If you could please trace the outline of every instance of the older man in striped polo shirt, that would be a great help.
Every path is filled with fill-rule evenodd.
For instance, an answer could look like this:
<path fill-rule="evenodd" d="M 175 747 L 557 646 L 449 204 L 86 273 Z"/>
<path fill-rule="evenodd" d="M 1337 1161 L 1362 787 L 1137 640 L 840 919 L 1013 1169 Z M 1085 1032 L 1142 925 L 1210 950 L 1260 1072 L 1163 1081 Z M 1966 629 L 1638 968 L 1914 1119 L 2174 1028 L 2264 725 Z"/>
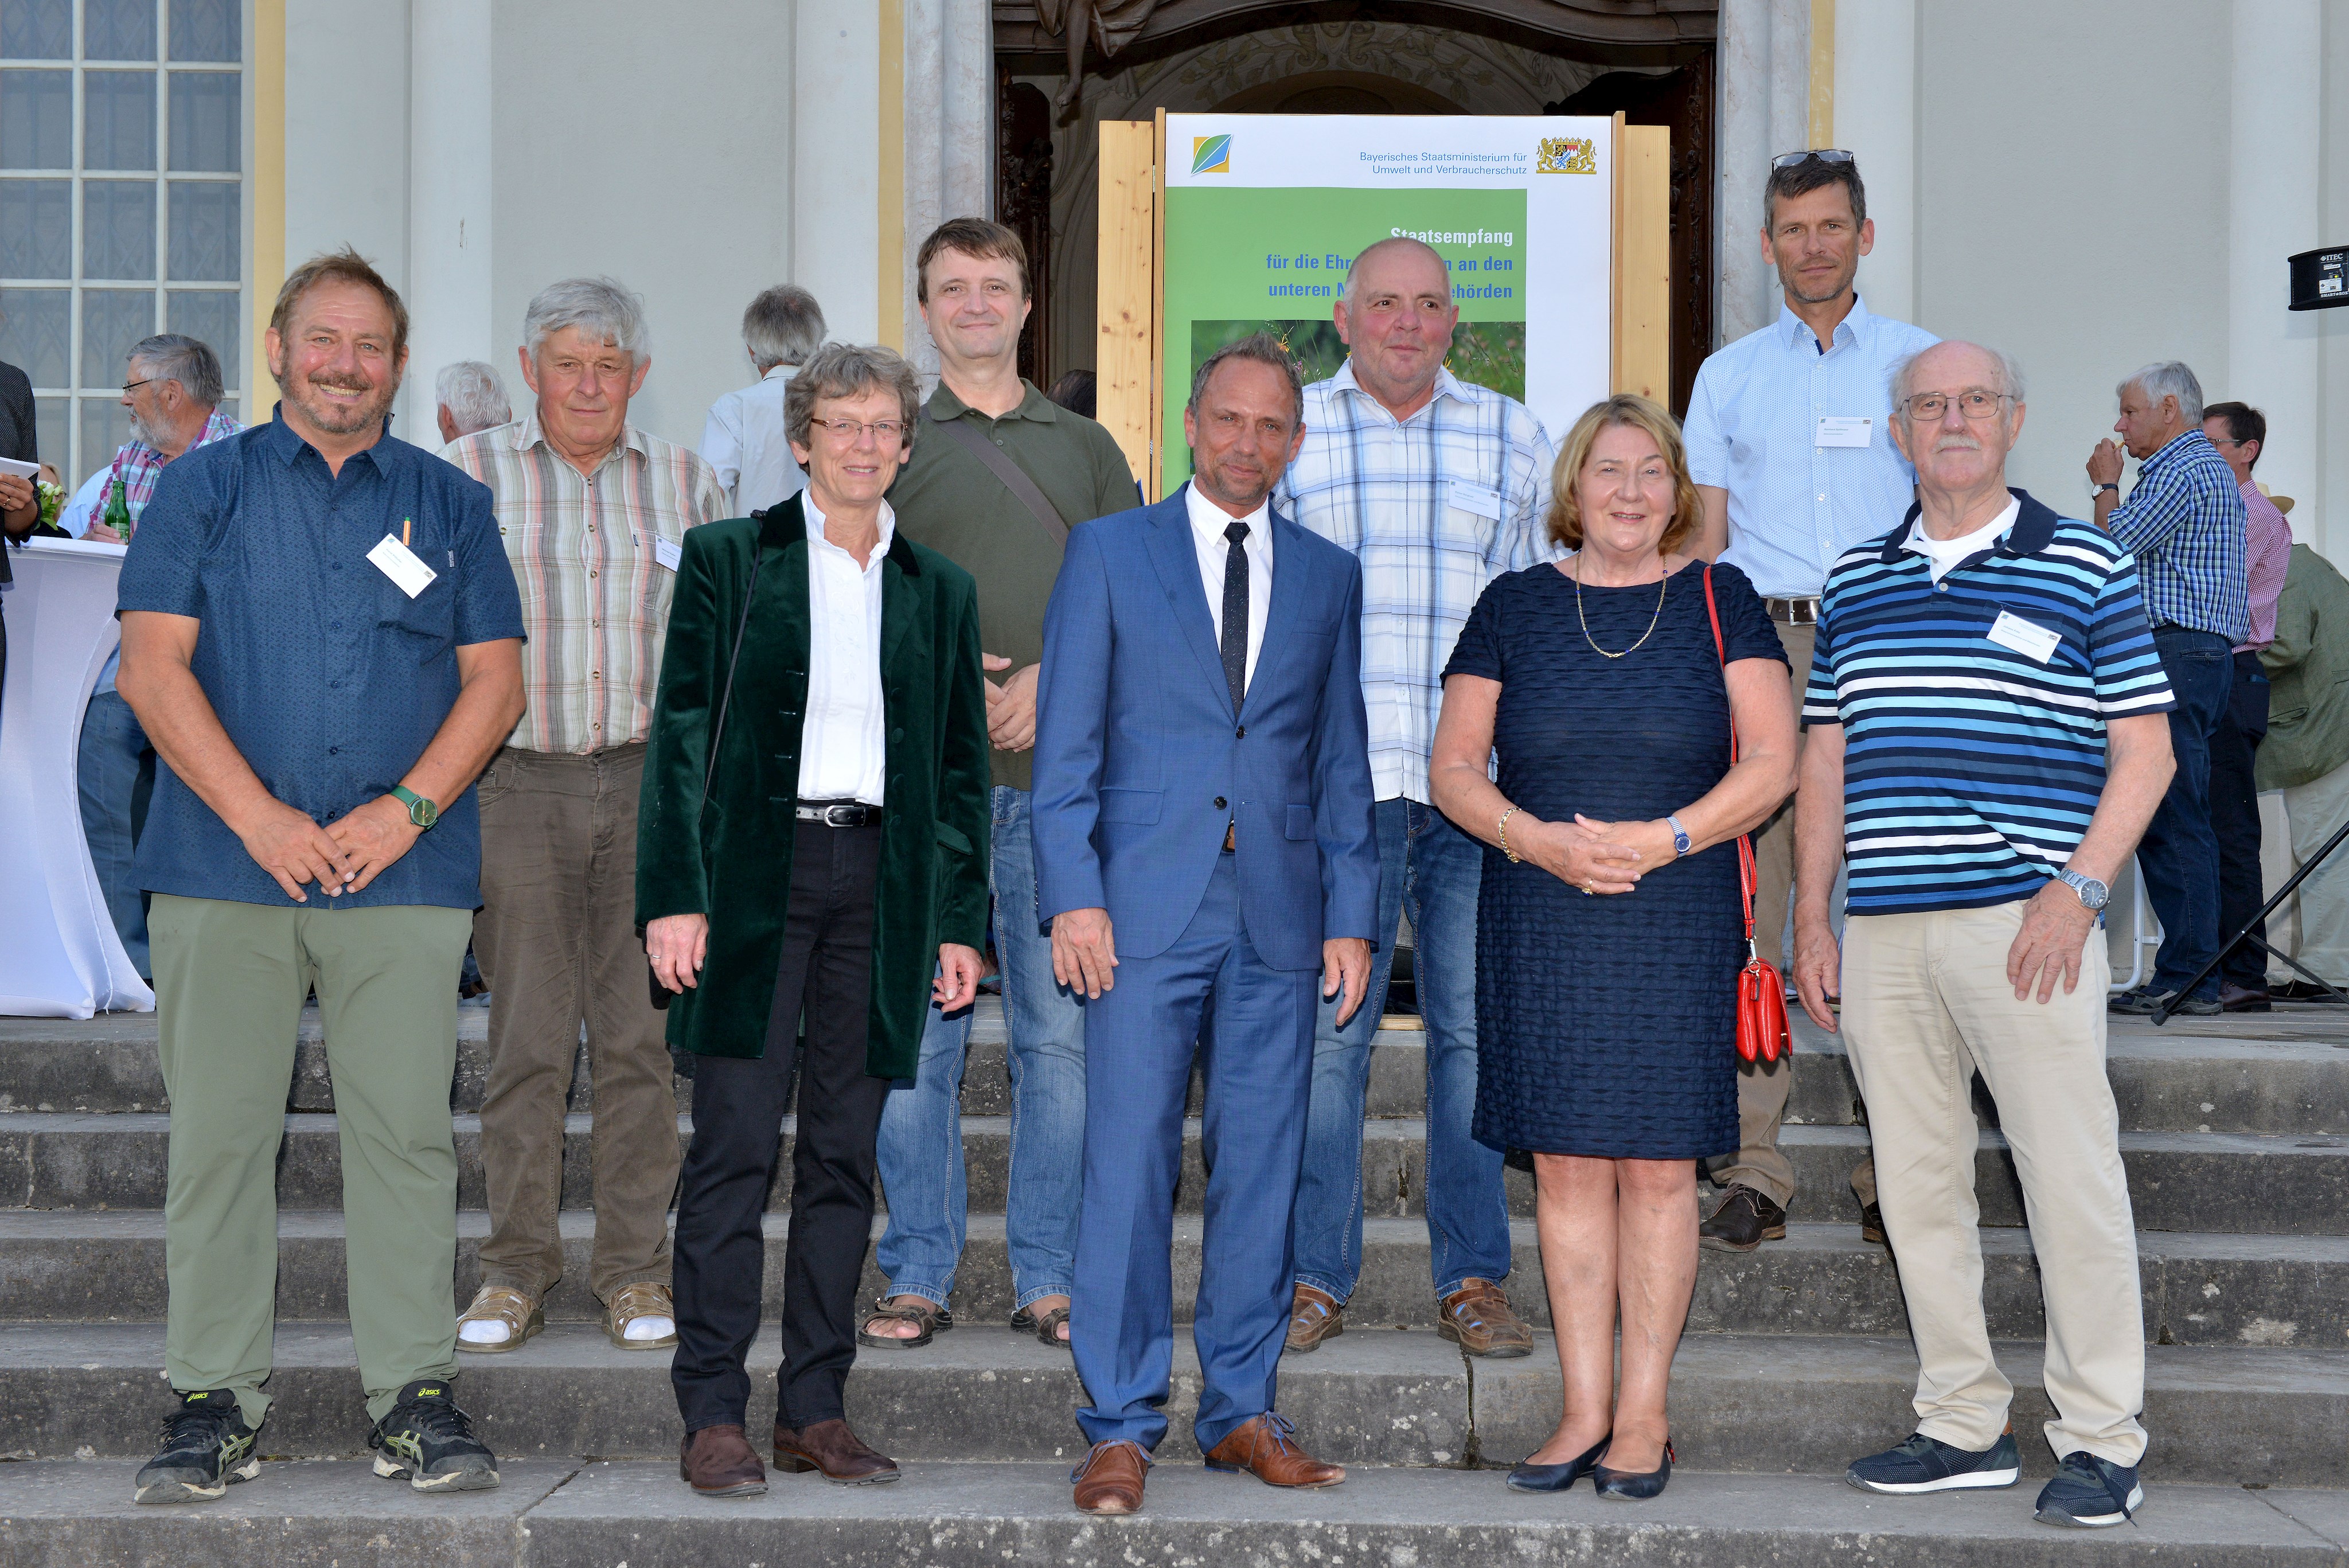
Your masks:
<path fill-rule="evenodd" d="M 457 440 L 441 455 L 493 490 L 498 527 L 521 590 L 526 715 L 481 780 L 483 908 L 475 926 L 475 949 L 491 988 L 491 1071 L 481 1114 L 481 1149 L 492 1228 L 481 1251 L 481 1289 L 458 1326 L 461 1352 L 512 1351 L 543 1326 L 542 1300 L 564 1272 L 558 1221 L 567 1098 L 584 1020 L 591 1060 L 595 1127 L 591 1153 L 595 1231 L 588 1283 L 605 1308 L 604 1331 L 618 1348 L 653 1350 L 675 1345 L 667 1210 L 679 1167 L 677 1111 L 662 1015 L 650 1003 L 647 954 L 634 927 L 638 795 L 676 570 L 686 529 L 726 515 L 725 492 L 703 458 L 628 424 L 626 413 L 650 365 L 641 302 L 615 281 L 568 279 L 543 289 L 527 308 L 519 360 L 536 408 L 519 420 Z"/>
<path fill-rule="evenodd" d="M 2108 962 L 2097 915 L 2173 773 L 2167 713 L 2175 704 L 2149 630 L 2135 559 L 2111 535 L 2006 487 L 2003 461 L 2023 423 L 2021 372 L 2004 354 L 1948 341 L 1907 358 L 1892 373 L 1892 432 L 1918 472 L 1918 499 L 1898 528 L 1840 556 L 1826 583 L 1803 718 L 1808 732 L 1797 820 L 1795 981 L 1806 1012 L 1826 1030 L 1838 1027 L 1827 998 L 1840 989 L 1847 1054 L 1870 1113 L 1879 1199 L 1920 1356 L 1915 1436 L 1850 1467 L 1853 1484 L 1889 1494 L 2013 1485 L 2021 1469 L 2008 1418 L 2013 1389 L 1992 1357 L 1983 1314 L 1970 1081 L 1978 1069 L 1993 1096 L 2023 1181 L 2047 1310 L 2045 1387 L 2057 1417 L 2044 1430 L 2062 1466 L 2038 1499 L 2037 1518 L 2063 1525 L 2116 1525 L 2139 1507 L 2144 1355 L 2136 1241 L 2105 1057 Z M 1847 918 L 1840 957 L 1828 909 L 1839 858 L 1849 863 Z"/>

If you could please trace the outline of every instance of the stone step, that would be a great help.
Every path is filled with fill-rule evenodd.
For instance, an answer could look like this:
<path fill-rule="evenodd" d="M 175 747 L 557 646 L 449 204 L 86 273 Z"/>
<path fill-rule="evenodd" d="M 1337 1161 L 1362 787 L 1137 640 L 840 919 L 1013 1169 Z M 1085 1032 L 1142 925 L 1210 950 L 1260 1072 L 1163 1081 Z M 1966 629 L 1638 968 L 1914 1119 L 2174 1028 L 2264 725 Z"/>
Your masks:
<path fill-rule="evenodd" d="M 2349 1135 L 2293 1137 L 2158 1132 L 2120 1136 L 2140 1229 L 2349 1236 Z M 0 1208 L 160 1209 L 165 1188 L 169 1116 L 152 1113 L 26 1113 L 0 1117 Z M 1847 1176 L 1868 1146 L 1864 1127 L 1810 1126 L 1785 1127 L 1780 1141 L 1800 1184 L 1790 1212 L 1804 1220 L 1857 1220 L 1857 1210 Z M 1425 1155 L 1423 1121 L 1396 1116 L 1365 1123 L 1362 1176 L 1366 1214 L 1398 1218 L 1423 1212 Z M 277 1184 L 281 1206 L 295 1210 L 339 1208 L 340 1147 L 333 1116 L 305 1113 L 287 1116 Z M 1009 1118 L 964 1117 L 969 1209 L 974 1213 L 1000 1213 L 1005 1205 Z M 1983 1222 L 1996 1227 L 2023 1224 L 2020 1188 L 2002 1137 L 1987 1129 L 1982 1136 L 1976 1178 Z M 591 1208 L 590 1117 L 575 1114 L 567 1119 L 562 1205 Z M 478 1116 L 455 1116 L 461 1208 L 484 1207 Z M 1178 1210 L 1198 1212 L 1205 1190 L 1200 1120 L 1187 1119 Z M 787 1116 L 769 1208 L 787 1207 L 794 1121 Z M 1523 1218 L 1534 1210 L 1531 1177 L 1512 1169 L 1506 1179 L 1510 1212 Z M 690 1117 L 679 1117 L 680 1141 L 689 1136 Z"/>
<path fill-rule="evenodd" d="M 2146 1338 L 2159 1345 L 2349 1347 L 2349 1239 L 2146 1232 L 2138 1236 Z M 1692 1333 L 1901 1335 L 1909 1327 L 1897 1270 L 1885 1249 L 1860 1241 L 1854 1226 L 1793 1223 L 1787 1238 L 1744 1255 L 1703 1251 L 1689 1322 Z M 161 1321 L 167 1306 L 162 1218 L 156 1210 L 0 1210 L 0 1296 L 7 1318 L 27 1322 Z M 1361 1277 L 1345 1312 L 1350 1334 L 1433 1325 L 1437 1318 L 1424 1222 L 1417 1219 L 1366 1220 Z M 285 1321 L 338 1320 L 347 1314 L 344 1220 L 339 1212 L 287 1210 L 280 1216 L 277 1314 Z M 1985 1312 L 1993 1336 L 2034 1339 L 2044 1331 L 2039 1277 L 2026 1231 L 1983 1230 Z M 950 1304 L 963 1325 L 1002 1324 L 1015 1304 L 1002 1216 L 973 1216 Z M 543 1303 L 551 1322 L 597 1322 L 601 1310 L 587 1284 L 594 1215 L 568 1210 L 561 1216 L 566 1273 Z M 1548 1324 L 1534 1224 L 1514 1220 L 1512 1301 L 1535 1324 Z M 1177 1321 L 1187 1322 L 1199 1272 L 1202 1220 L 1183 1215 L 1175 1221 L 1173 1251 Z M 468 1302 L 478 1282 L 477 1251 L 489 1227 L 484 1212 L 461 1211 L 453 1300 Z M 780 1306 L 787 1215 L 768 1216 L 765 1298 L 771 1311 Z M 877 1297 L 887 1284 L 867 1252 L 863 1297 Z"/>
<path fill-rule="evenodd" d="M 2349 1499 L 2335 1491 L 2165 1485 L 2152 1492 L 2135 1527 L 2064 1536 L 2031 1519 L 2033 1488 L 1897 1499 L 1859 1492 L 1834 1475 L 1764 1476 L 1678 1469 L 1662 1498 L 1626 1508 L 1578 1492 L 1543 1497 L 1511 1492 L 1493 1470 L 1359 1467 L 1339 1489 L 1294 1493 L 1175 1461 L 1154 1469 L 1141 1514 L 1103 1521 L 1073 1511 L 1066 1463 L 924 1463 L 889 1486 L 828 1487 L 812 1476 L 772 1476 L 765 1496 L 713 1501 L 690 1495 L 669 1461 L 502 1461 L 499 1489 L 424 1499 L 348 1461 L 275 1462 L 216 1502 L 166 1509 L 128 1507 L 135 1461 L 39 1462 L 11 1467 L 11 1503 L 0 1514 L 0 1558 L 32 1568 L 167 1562 L 183 1568 L 344 1568 L 350 1563 L 460 1563 L 474 1568 L 699 1568 L 713 1564 L 825 1563 L 842 1568 L 999 1568 L 1006 1563 L 1123 1563 L 1135 1568 L 1388 1563 L 1426 1568 L 1481 1568 L 1509 1562 L 1585 1568 L 1627 1563 L 1766 1564 L 1780 1568 L 1897 1563 L 1907 1568 L 2040 1568 L 2055 1561 L 2106 1568 L 2336 1568 L 2349 1546 Z"/>
<path fill-rule="evenodd" d="M 1546 1335 L 1527 1358 L 1471 1363 L 1432 1330 L 1388 1330 L 1347 1335 L 1283 1365 L 1278 1403 L 1312 1451 L 1342 1463 L 1435 1465 L 1516 1460 L 1547 1438 L 1559 1412 L 1559 1376 Z M 1828 1474 L 1911 1430 L 1915 1353 L 1900 1339 L 1691 1334 L 1680 1348 L 1672 1386 L 1675 1445 L 1695 1469 Z M 2149 1346 L 2145 1421 L 2155 1438 L 2145 1467 L 2150 1481 L 2341 1487 L 2349 1420 L 2349 1355 L 2338 1351 Z M 944 1335 L 923 1354 L 864 1352 L 848 1384 L 848 1416 L 861 1435 L 886 1452 L 911 1460 L 1029 1459 L 1070 1463 L 1084 1442 L 1071 1414 L 1082 1397 L 1071 1356 L 1004 1329 L 972 1325 Z M 586 1324 L 559 1324 L 506 1355 L 465 1357 L 458 1393 L 485 1439 L 506 1459 L 673 1457 L 680 1434 L 665 1352 L 622 1352 Z M 160 1324 L 0 1324 L 0 1452 L 36 1458 L 144 1455 L 166 1402 Z M 299 1457 L 357 1456 L 366 1433 L 360 1390 L 346 1324 L 281 1324 L 262 1452 Z M 2054 1461 L 2035 1433 L 2050 1413 L 2039 1383 L 2040 1345 L 2005 1342 L 2000 1362 L 2018 1389 L 2014 1411 L 2027 1475 L 2048 1474 Z M 1195 1458 L 1189 1427 L 1200 1384 L 1189 1335 L 1176 1334 L 1165 1459 Z M 752 1347 L 751 1431 L 771 1421 L 777 1341 L 771 1324 Z"/>
<path fill-rule="evenodd" d="M 2258 1017 L 2178 1021 L 2158 1031 L 2139 1020 L 2114 1020 L 2108 1064 L 2123 1127 L 2131 1130 L 2210 1131 L 2280 1136 L 2349 1131 L 2349 1019 L 2313 1005 Z M 108 1014 L 88 1021 L 0 1019 L 0 1110 L 130 1112 L 169 1109 L 155 1052 L 155 1015 Z M 1858 1120 L 1858 1098 L 1837 1039 L 1816 1029 L 1797 1012 L 1792 1023 L 1797 1055 L 1786 1120 L 1800 1125 L 1849 1125 Z M 1416 1029 L 1393 1028 L 1377 1034 L 1365 1104 L 1371 1117 L 1413 1117 L 1424 1112 L 1425 1036 Z M 1004 1023 L 999 1000 L 983 997 L 974 1022 L 963 1085 L 963 1108 L 969 1115 L 1007 1115 L 1011 1107 Z M 458 1113 L 478 1112 L 488 1076 L 487 1012 L 469 1006 L 459 1010 L 459 1059 L 450 1098 Z M 295 1112 L 331 1112 L 332 1090 L 317 1014 L 305 1012 L 288 1106 Z M 584 1046 L 575 1071 L 571 1109 L 592 1111 L 592 1088 Z M 689 1109 L 689 1084 L 679 1079 L 679 1105 Z M 1201 1086 L 1194 1080 L 1190 1112 L 1199 1114 Z M 1977 1096 L 1987 1116 L 1996 1115 L 1986 1096 Z"/>

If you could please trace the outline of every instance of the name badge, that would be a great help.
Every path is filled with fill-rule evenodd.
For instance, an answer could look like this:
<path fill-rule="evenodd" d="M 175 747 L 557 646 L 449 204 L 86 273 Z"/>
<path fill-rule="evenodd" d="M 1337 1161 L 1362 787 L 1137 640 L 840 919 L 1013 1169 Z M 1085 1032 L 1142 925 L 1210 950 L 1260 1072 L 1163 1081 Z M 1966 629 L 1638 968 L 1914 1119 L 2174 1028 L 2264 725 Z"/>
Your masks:
<path fill-rule="evenodd" d="M 681 563 L 681 544 L 656 535 L 653 543 L 657 564 L 674 573 Z"/>
<path fill-rule="evenodd" d="M 1819 448 L 1866 448 L 1871 444 L 1873 421 L 1870 417 L 1821 415 L 1816 421 L 1816 445 Z"/>
<path fill-rule="evenodd" d="M 1987 634 L 1989 640 L 2021 653 L 2039 663 L 2045 664 L 2061 643 L 2060 634 L 2006 611 L 2002 611 Z"/>
<path fill-rule="evenodd" d="M 417 597 L 439 575 L 391 534 L 387 534 L 367 554 L 366 558 L 377 566 L 411 599 Z"/>
<path fill-rule="evenodd" d="M 1452 508 L 1466 511 L 1496 522 L 1502 518 L 1502 499 L 1498 491 L 1454 481 L 1449 486 L 1448 504 Z"/>

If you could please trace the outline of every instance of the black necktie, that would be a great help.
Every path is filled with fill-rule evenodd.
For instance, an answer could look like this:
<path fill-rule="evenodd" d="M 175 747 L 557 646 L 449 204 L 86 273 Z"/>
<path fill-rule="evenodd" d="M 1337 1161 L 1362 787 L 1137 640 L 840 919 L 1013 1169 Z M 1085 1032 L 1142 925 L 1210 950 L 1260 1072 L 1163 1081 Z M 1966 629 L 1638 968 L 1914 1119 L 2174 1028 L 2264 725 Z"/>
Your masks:
<path fill-rule="evenodd" d="M 1224 575 L 1221 634 L 1221 657 L 1235 715 L 1242 705 L 1246 685 L 1248 629 L 1249 562 L 1242 545 L 1250 526 L 1240 520 L 1229 524 L 1224 533 L 1229 542 Z"/>

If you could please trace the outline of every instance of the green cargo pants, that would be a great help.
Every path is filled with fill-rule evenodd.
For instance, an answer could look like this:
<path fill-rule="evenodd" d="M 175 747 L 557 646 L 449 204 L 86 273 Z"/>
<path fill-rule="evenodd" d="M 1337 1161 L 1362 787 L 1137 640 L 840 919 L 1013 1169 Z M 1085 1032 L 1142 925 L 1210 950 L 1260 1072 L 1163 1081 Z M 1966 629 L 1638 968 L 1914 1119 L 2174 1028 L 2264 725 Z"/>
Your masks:
<path fill-rule="evenodd" d="M 456 987 L 472 918 L 469 910 L 427 906 L 290 908 L 156 895 L 150 916 L 162 1073 L 171 1105 L 166 1238 L 170 1295 L 165 1371 L 174 1390 L 233 1389 L 247 1424 L 258 1428 L 267 1408 L 277 1264 L 276 1171 L 305 996 L 314 985 L 321 1009 L 340 1141 L 350 1320 L 369 1417 L 380 1420 L 408 1381 L 455 1376 L 453 1282 L 457 1168 L 449 1098 L 455 1060 Z"/>

